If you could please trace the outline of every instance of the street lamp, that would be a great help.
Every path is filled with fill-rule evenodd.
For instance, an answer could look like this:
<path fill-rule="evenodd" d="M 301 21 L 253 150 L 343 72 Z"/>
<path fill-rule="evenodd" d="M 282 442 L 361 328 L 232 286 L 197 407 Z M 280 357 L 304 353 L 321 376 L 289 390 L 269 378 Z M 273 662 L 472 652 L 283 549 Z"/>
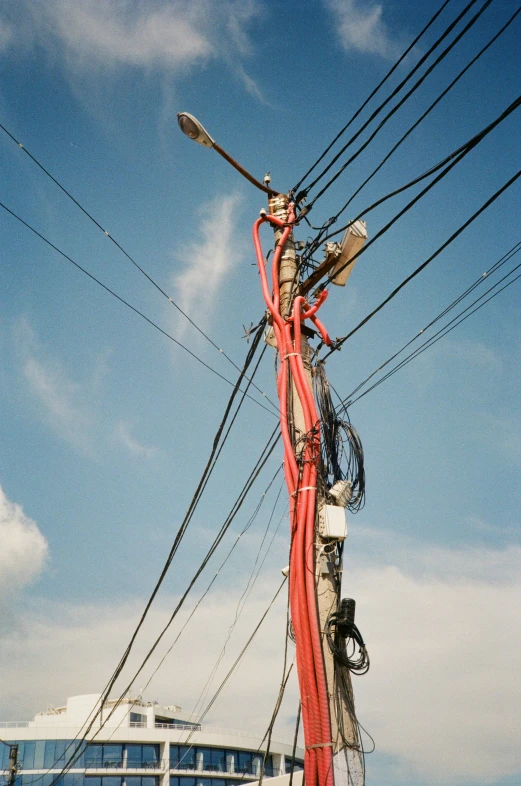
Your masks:
<path fill-rule="evenodd" d="M 191 139 L 196 142 L 207 148 L 212 148 L 238 171 L 251 183 L 271 197 L 275 196 L 279 193 L 258 181 L 222 148 L 212 138 L 201 123 L 192 115 L 186 112 L 181 112 L 177 114 L 178 124 L 182 132 Z"/>

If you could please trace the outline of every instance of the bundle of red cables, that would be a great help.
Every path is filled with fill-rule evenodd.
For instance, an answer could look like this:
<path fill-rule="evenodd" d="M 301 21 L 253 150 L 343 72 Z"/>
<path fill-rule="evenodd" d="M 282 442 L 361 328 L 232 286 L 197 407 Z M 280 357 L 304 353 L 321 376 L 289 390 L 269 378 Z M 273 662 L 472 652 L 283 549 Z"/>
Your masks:
<path fill-rule="evenodd" d="M 301 335 L 301 322 L 309 317 L 318 329 L 325 343 L 330 346 L 331 340 L 315 313 L 328 296 L 325 289 L 311 308 L 302 296 L 295 297 L 290 316 L 283 317 L 280 310 L 279 268 L 282 251 L 291 233 L 294 211 L 291 203 L 288 207 L 288 223 L 270 214 L 262 214 L 253 226 L 253 236 L 264 299 L 271 315 L 280 361 L 277 383 L 280 406 L 280 420 L 285 454 L 284 472 L 290 498 L 291 544 L 290 573 L 290 608 L 295 637 L 305 743 L 305 762 L 304 766 L 306 786 L 333 786 L 331 723 L 329 712 L 329 702 L 321 642 L 315 578 L 315 522 L 317 469 L 320 453 L 320 424 L 312 390 L 307 378 L 302 358 Z M 288 422 L 288 392 L 290 379 L 293 380 L 303 411 L 306 432 L 299 444 L 293 447 Z M 259 235 L 260 226 L 267 221 L 283 230 L 272 258 L 272 295 L 270 291 Z"/>

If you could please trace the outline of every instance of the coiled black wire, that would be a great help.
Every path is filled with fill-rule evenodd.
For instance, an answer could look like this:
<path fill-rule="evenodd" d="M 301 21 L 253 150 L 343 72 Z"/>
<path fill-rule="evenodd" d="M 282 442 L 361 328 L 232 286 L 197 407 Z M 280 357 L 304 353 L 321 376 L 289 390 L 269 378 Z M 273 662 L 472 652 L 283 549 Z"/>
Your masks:
<path fill-rule="evenodd" d="M 332 401 L 329 384 L 326 376 L 324 364 L 319 361 L 314 370 L 313 382 L 316 400 L 321 423 L 322 446 L 321 451 L 321 480 L 328 489 L 338 481 L 343 480 L 349 481 L 352 489 L 352 495 L 347 507 L 350 512 L 356 513 L 365 505 L 365 476 L 363 447 L 358 433 L 351 423 L 346 409 L 342 412 L 342 416 L 336 411 Z"/>

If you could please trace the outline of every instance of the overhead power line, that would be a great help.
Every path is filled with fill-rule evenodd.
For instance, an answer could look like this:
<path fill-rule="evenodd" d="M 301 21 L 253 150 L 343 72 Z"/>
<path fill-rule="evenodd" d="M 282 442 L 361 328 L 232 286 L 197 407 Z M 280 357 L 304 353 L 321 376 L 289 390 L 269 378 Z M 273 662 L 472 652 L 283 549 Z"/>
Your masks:
<path fill-rule="evenodd" d="M 519 96 L 495 120 L 473 137 L 438 163 L 416 178 L 381 198 L 358 214 L 355 220 L 367 215 L 371 211 L 389 199 L 405 191 L 440 170 L 440 173 L 432 181 L 409 202 L 355 254 L 351 257 L 345 265 L 327 278 L 324 286 L 330 286 L 335 276 L 348 265 L 353 264 L 355 260 L 364 253 L 380 238 L 458 164 L 469 153 L 490 133 L 505 120 L 511 114 L 521 106 L 521 96 Z M 310 290 L 322 277 L 326 271 L 319 266 L 315 272 L 310 275 L 306 291 Z M 337 235 L 348 227 L 353 221 L 323 237 L 321 243 Z M 307 255 L 303 256 L 303 261 L 307 260 L 316 249 L 316 239 L 308 249 Z"/>
<path fill-rule="evenodd" d="M 429 57 L 477 1 L 471 0 L 456 18 L 445 30 L 407 75 L 385 100 L 375 109 L 368 119 L 348 141 L 323 170 L 304 191 L 301 195 L 297 195 L 297 200 L 307 195 L 311 190 L 333 166 L 343 154 L 385 107 L 402 89 L 405 85 L 426 61 Z M 486 0 L 485 4 L 450 45 L 425 72 L 420 79 L 392 111 L 393 114 L 410 96 L 436 66 L 474 23 L 479 16 L 490 4 L 493 0 Z M 326 191 L 345 169 L 352 159 L 350 159 L 314 198 L 311 205 Z M 387 115 L 368 141 L 364 146 L 368 144 L 391 115 Z"/>
<path fill-rule="evenodd" d="M 421 123 L 458 82 L 464 75 L 485 53 L 507 29 L 521 12 L 521 5 L 516 10 L 500 29 L 481 49 L 429 106 L 421 116 L 409 128 L 401 137 L 372 172 L 354 192 L 336 215 L 335 220 L 339 215 L 345 211 L 348 206 L 384 165 L 394 153 L 408 137 Z"/>
<path fill-rule="evenodd" d="M 177 310 L 236 370 L 240 372 L 240 368 L 232 359 L 173 299 L 134 258 L 98 221 L 57 179 L 4 125 L 0 123 L 0 128 L 31 160 L 82 212 L 115 246 L 131 263 Z M 264 392 L 254 384 L 255 388 L 265 397 Z"/>
<path fill-rule="evenodd" d="M 0 202 L 0 206 L 10 215 L 22 224 L 51 248 L 89 278 L 144 320 L 163 335 L 185 351 L 199 363 L 229 385 L 234 388 L 234 383 L 203 360 L 185 345 L 161 327 L 142 312 L 114 291 L 49 240 L 41 233 L 8 207 L 4 203 Z M 248 398 L 273 415 L 275 414 L 251 395 L 247 394 Z M 262 394 L 270 404 L 274 405 L 261 390 Z"/>
<path fill-rule="evenodd" d="M 340 131 L 324 151 L 293 188 L 292 193 L 296 193 L 305 180 L 322 160 L 359 115 L 370 101 L 379 91 L 399 66 L 405 58 L 412 50 L 442 12 L 451 0 L 446 0 L 439 9 L 431 18 L 427 24 L 420 32 L 382 79 L 353 115 L 348 122 Z"/>
<path fill-rule="evenodd" d="M 499 289 L 497 288 L 521 267 L 521 262 L 453 318 L 428 339 L 411 352 L 382 377 L 360 394 L 356 395 L 375 375 L 381 371 L 402 353 L 409 346 L 421 336 L 426 330 L 437 322 L 453 309 L 459 302 L 477 286 L 487 280 L 489 275 L 500 267 L 521 250 L 521 241 L 492 268 L 484 274 L 460 296 L 417 334 L 375 370 L 346 397 L 340 401 L 338 408 L 346 409 L 369 393 L 392 376 L 398 371 L 448 334 L 521 277 L 521 272 Z M 496 289 L 498 289 L 489 298 L 485 297 Z"/>
<path fill-rule="evenodd" d="M 419 266 L 408 276 L 369 314 L 354 328 L 345 336 L 338 340 L 336 344 L 336 349 L 339 348 L 383 308 L 415 277 L 423 270 L 444 250 L 503 193 L 518 180 L 521 175 L 521 170 L 517 170 L 519 171 L 512 177 L 499 189 L 465 222 L 424 262 Z M 325 355 L 324 359 L 328 357 L 334 350 L 332 350 Z"/>

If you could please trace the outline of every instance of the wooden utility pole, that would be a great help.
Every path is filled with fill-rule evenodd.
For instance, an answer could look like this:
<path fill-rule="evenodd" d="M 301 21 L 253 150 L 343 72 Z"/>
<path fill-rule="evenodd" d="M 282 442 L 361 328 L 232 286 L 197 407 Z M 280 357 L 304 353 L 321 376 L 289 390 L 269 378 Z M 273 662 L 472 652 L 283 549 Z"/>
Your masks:
<path fill-rule="evenodd" d="M 347 767 L 342 765 L 338 773 L 335 765 L 336 786 L 340 786 L 344 783 L 361 784 L 363 780 L 357 730 L 353 720 L 353 713 L 341 702 L 335 679 L 335 661 L 325 634 L 326 623 L 330 615 L 337 611 L 338 600 L 334 571 L 343 567 L 331 565 L 325 548 L 331 542 L 321 537 L 316 526 L 315 553 L 316 594 L 323 656 L 329 702 L 329 710 L 334 754 L 338 753 L 348 745 L 347 756 Z M 282 252 L 279 270 L 280 302 L 280 313 L 284 319 L 290 315 L 294 298 L 301 293 L 294 240 L 291 234 Z M 290 381 L 291 392 L 289 396 L 288 409 L 293 446 L 297 447 L 306 431 L 302 406 L 293 380 Z M 288 213 L 288 196 L 277 195 L 269 198 L 269 213 L 286 222 Z M 302 358 L 307 379 L 312 391 L 311 351 L 307 331 L 302 327 Z M 318 517 L 318 512 L 326 503 L 323 490 L 317 489 L 315 521 Z M 354 706 L 350 672 L 344 674 L 349 688 L 352 706 Z M 274 227 L 275 247 L 283 232 L 282 228 Z M 304 287 L 308 292 L 310 287 Z"/>

